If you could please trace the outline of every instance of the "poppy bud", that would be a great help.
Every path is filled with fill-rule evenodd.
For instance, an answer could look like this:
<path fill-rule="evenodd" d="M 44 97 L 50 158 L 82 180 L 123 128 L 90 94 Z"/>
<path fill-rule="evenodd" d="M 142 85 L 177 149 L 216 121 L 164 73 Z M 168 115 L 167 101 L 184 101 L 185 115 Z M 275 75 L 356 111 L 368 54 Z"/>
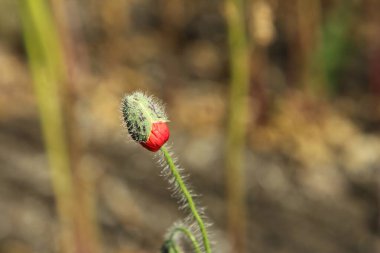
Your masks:
<path fill-rule="evenodd" d="M 168 122 L 163 106 L 152 97 L 149 97 L 140 92 L 136 92 L 125 96 L 122 101 L 122 113 L 124 122 L 133 140 L 139 143 L 147 149 L 154 152 L 158 151 L 166 142 L 169 138 L 170 133 L 166 122 Z"/>

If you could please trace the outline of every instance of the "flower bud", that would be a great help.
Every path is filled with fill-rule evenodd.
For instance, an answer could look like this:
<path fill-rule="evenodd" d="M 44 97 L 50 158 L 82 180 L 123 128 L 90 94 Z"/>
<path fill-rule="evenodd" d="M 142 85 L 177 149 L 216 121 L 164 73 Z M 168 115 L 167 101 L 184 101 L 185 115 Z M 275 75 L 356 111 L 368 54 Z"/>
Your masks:
<path fill-rule="evenodd" d="M 123 119 L 129 133 L 134 141 L 136 141 L 149 150 L 155 152 L 159 150 L 166 142 L 169 138 L 170 133 L 166 122 L 168 122 L 163 106 L 152 97 L 149 97 L 140 92 L 136 92 L 125 96 L 122 101 L 122 109 Z"/>

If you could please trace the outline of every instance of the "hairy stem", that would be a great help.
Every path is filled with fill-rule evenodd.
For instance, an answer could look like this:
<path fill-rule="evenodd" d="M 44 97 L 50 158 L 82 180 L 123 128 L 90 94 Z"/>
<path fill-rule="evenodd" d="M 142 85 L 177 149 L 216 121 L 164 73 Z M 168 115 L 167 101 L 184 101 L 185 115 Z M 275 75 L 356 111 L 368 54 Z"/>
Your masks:
<path fill-rule="evenodd" d="M 206 253 L 211 253 L 211 249 L 205 225 L 201 217 L 196 208 L 195 204 L 191 195 L 185 184 L 168 151 L 165 146 L 162 146 L 161 149 L 166 161 L 169 166 L 170 170 L 174 177 L 181 191 L 187 202 L 191 212 L 195 219 L 199 227 L 202 236 L 204 248 L 205 248 Z"/>
<path fill-rule="evenodd" d="M 178 233 L 183 233 L 191 242 L 193 246 L 196 253 L 201 253 L 201 251 L 198 243 L 196 239 L 192 233 L 185 227 L 180 226 L 182 227 L 177 227 L 174 229 L 173 230 L 170 235 L 169 238 L 170 241 L 174 241 L 174 236 Z"/>
<path fill-rule="evenodd" d="M 175 243 L 171 243 L 173 244 L 171 246 L 174 252 L 175 253 L 181 253 L 181 251 L 180 251 Z"/>

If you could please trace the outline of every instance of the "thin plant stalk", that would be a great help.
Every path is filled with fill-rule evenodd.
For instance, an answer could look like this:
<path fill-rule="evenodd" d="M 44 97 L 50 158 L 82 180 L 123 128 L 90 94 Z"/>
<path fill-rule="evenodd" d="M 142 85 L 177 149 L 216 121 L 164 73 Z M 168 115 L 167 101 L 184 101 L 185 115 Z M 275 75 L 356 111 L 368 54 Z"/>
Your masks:
<path fill-rule="evenodd" d="M 196 253 L 201 253 L 201 251 L 198 243 L 194 235 L 185 227 L 181 227 L 183 226 L 175 228 L 173 231 L 172 231 L 170 236 L 169 237 L 169 241 L 174 241 L 174 238 L 177 233 L 181 233 L 185 235 L 191 243 Z"/>
<path fill-rule="evenodd" d="M 312 84 L 311 89 L 316 95 L 335 96 L 339 91 L 340 71 L 345 65 L 351 54 L 351 47 L 352 39 L 350 33 L 353 21 L 353 17 L 352 13 L 355 9 L 355 1 L 338 1 L 335 6 L 327 16 L 325 21 L 321 28 L 321 35 L 316 43 L 315 49 L 310 60 L 310 75 L 312 78 L 310 82 Z"/>
<path fill-rule="evenodd" d="M 229 110 L 227 126 L 227 131 L 225 167 L 226 170 L 225 175 L 226 181 L 227 203 L 228 229 L 233 245 L 233 252 L 240 253 L 245 251 L 246 243 L 246 216 L 244 172 L 244 158 L 245 142 L 247 131 L 248 105 L 249 77 L 250 79 L 249 68 L 249 58 L 250 52 L 246 29 L 245 18 L 245 9 L 243 0 L 225 0 L 225 10 L 228 33 L 228 37 L 230 56 L 230 75 L 231 77 L 229 95 Z"/>
<path fill-rule="evenodd" d="M 75 193 L 75 202 L 76 210 L 75 215 L 76 233 L 79 235 L 77 240 L 78 250 L 82 252 L 100 253 L 101 247 L 99 236 L 99 231 L 96 222 L 96 214 L 95 207 L 96 197 L 94 193 L 94 181 L 91 175 L 94 171 L 88 168 L 88 163 L 82 161 L 82 157 L 83 151 L 86 147 L 78 127 L 78 121 L 75 112 L 75 108 L 77 100 L 76 91 L 77 86 L 76 70 L 80 67 L 78 62 L 75 58 L 73 40 L 73 33 L 69 27 L 68 14 L 68 5 L 67 1 L 61 0 L 50 0 L 52 12 L 55 18 L 56 26 L 62 47 L 63 60 L 65 67 L 63 70 L 67 81 L 64 83 L 63 106 L 66 122 L 67 136 L 70 154 L 71 167 Z"/>
<path fill-rule="evenodd" d="M 207 233 L 206 227 L 197 209 L 192 197 L 183 180 L 177 168 L 166 147 L 162 145 L 161 150 L 162 152 L 168 165 L 173 176 L 187 202 L 189 208 L 193 216 L 199 227 L 202 237 L 204 249 L 205 249 L 206 253 L 211 253 L 211 248 Z"/>
<path fill-rule="evenodd" d="M 19 0 L 23 28 L 24 32 L 24 39 L 29 59 L 29 63 L 33 80 L 35 93 L 40 116 L 43 135 L 52 175 L 53 188 L 55 195 L 59 221 L 61 226 L 61 241 L 64 253 L 74 252 L 75 246 L 73 212 L 74 203 L 73 192 L 73 184 L 70 166 L 70 161 L 62 112 L 62 103 L 60 95 L 62 86 L 60 86 L 64 81 L 64 77 L 61 51 L 52 16 L 50 14 L 45 0 Z"/>
<path fill-rule="evenodd" d="M 298 61 L 297 70 L 300 76 L 301 85 L 305 87 L 307 91 L 312 92 L 311 81 L 316 77 L 311 75 L 310 70 L 310 63 L 313 55 L 312 54 L 315 50 L 316 46 L 316 42 L 318 42 L 320 34 L 319 29 L 321 25 L 321 4 L 320 0 L 311 1 L 297 0 L 296 3 L 297 22 L 297 26 L 299 50 L 296 50 L 296 56 L 298 53 Z"/>

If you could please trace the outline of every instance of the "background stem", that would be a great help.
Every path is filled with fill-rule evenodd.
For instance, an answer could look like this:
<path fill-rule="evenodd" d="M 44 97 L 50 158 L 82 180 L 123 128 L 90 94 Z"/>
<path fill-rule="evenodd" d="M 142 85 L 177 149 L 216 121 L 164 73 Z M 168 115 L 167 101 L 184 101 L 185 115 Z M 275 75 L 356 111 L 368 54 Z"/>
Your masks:
<path fill-rule="evenodd" d="M 60 95 L 64 76 L 61 51 L 52 16 L 50 14 L 45 0 L 19 0 L 26 47 L 29 59 L 29 64 L 31 72 L 33 78 L 34 88 L 41 120 L 41 125 L 51 172 L 54 193 L 56 198 L 56 203 L 61 232 L 61 241 L 62 253 L 74 252 L 75 248 L 74 229 L 75 231 L 74 216 L 74 201 L 72 176 L 70 168 L 70 162 L 63 117 L 62 101 Z"/>
<path fill-rule="evenodd" d="M 245 194 L 244 171 L 244 162 L 245 140 L 247 129 L 247 124 L 248 113 L 247 109 L 249 84 L 249 58 L 250 52 L 247 39 L 245 20 L 244 4 L 244 0 L 225 0 L 225 8 L 228 33 L 230 56 L 230 71 L 231 79 L 229 95 L 229 114 L 227 126 L 226 155 L 225 154 L 226 172 L 225 177 L 226 181 L 227 201 L 227 210 L 229 235 L 232 241 L 233 252 L 238 253 L 244 252 L 246 247 L 246 217 Z"/>
<path fill-rule="evenodd" d="M 65 22 L 63 18 L 64 6 L 61 1 L 55 0 L 51 7 L 48 0 L 20 0 L 19 2 L 26 48 L 35 91 L 36 100 L 38 105 L 45 145 L 51 171 L 51 175 L 61 233 L 61 246 L 62 252 L 73 252 L 94 253 L 99 252 L 100 246 L 97 242 L 97 233 L 94 209 L 93 182 L 89 180 L 87 170 L 83 170 L 81 164 L 80 132 L 76 122 L 74 111 L 74 100 L 73 77 L 69 72 L 72 61 L 64 47 L 62 37 L 68 41 L 70 36 L 68 32 L 63 33 L 61 28 Z M 53 18 L 54 10 L 60 10 L 58 21 Z"/>

